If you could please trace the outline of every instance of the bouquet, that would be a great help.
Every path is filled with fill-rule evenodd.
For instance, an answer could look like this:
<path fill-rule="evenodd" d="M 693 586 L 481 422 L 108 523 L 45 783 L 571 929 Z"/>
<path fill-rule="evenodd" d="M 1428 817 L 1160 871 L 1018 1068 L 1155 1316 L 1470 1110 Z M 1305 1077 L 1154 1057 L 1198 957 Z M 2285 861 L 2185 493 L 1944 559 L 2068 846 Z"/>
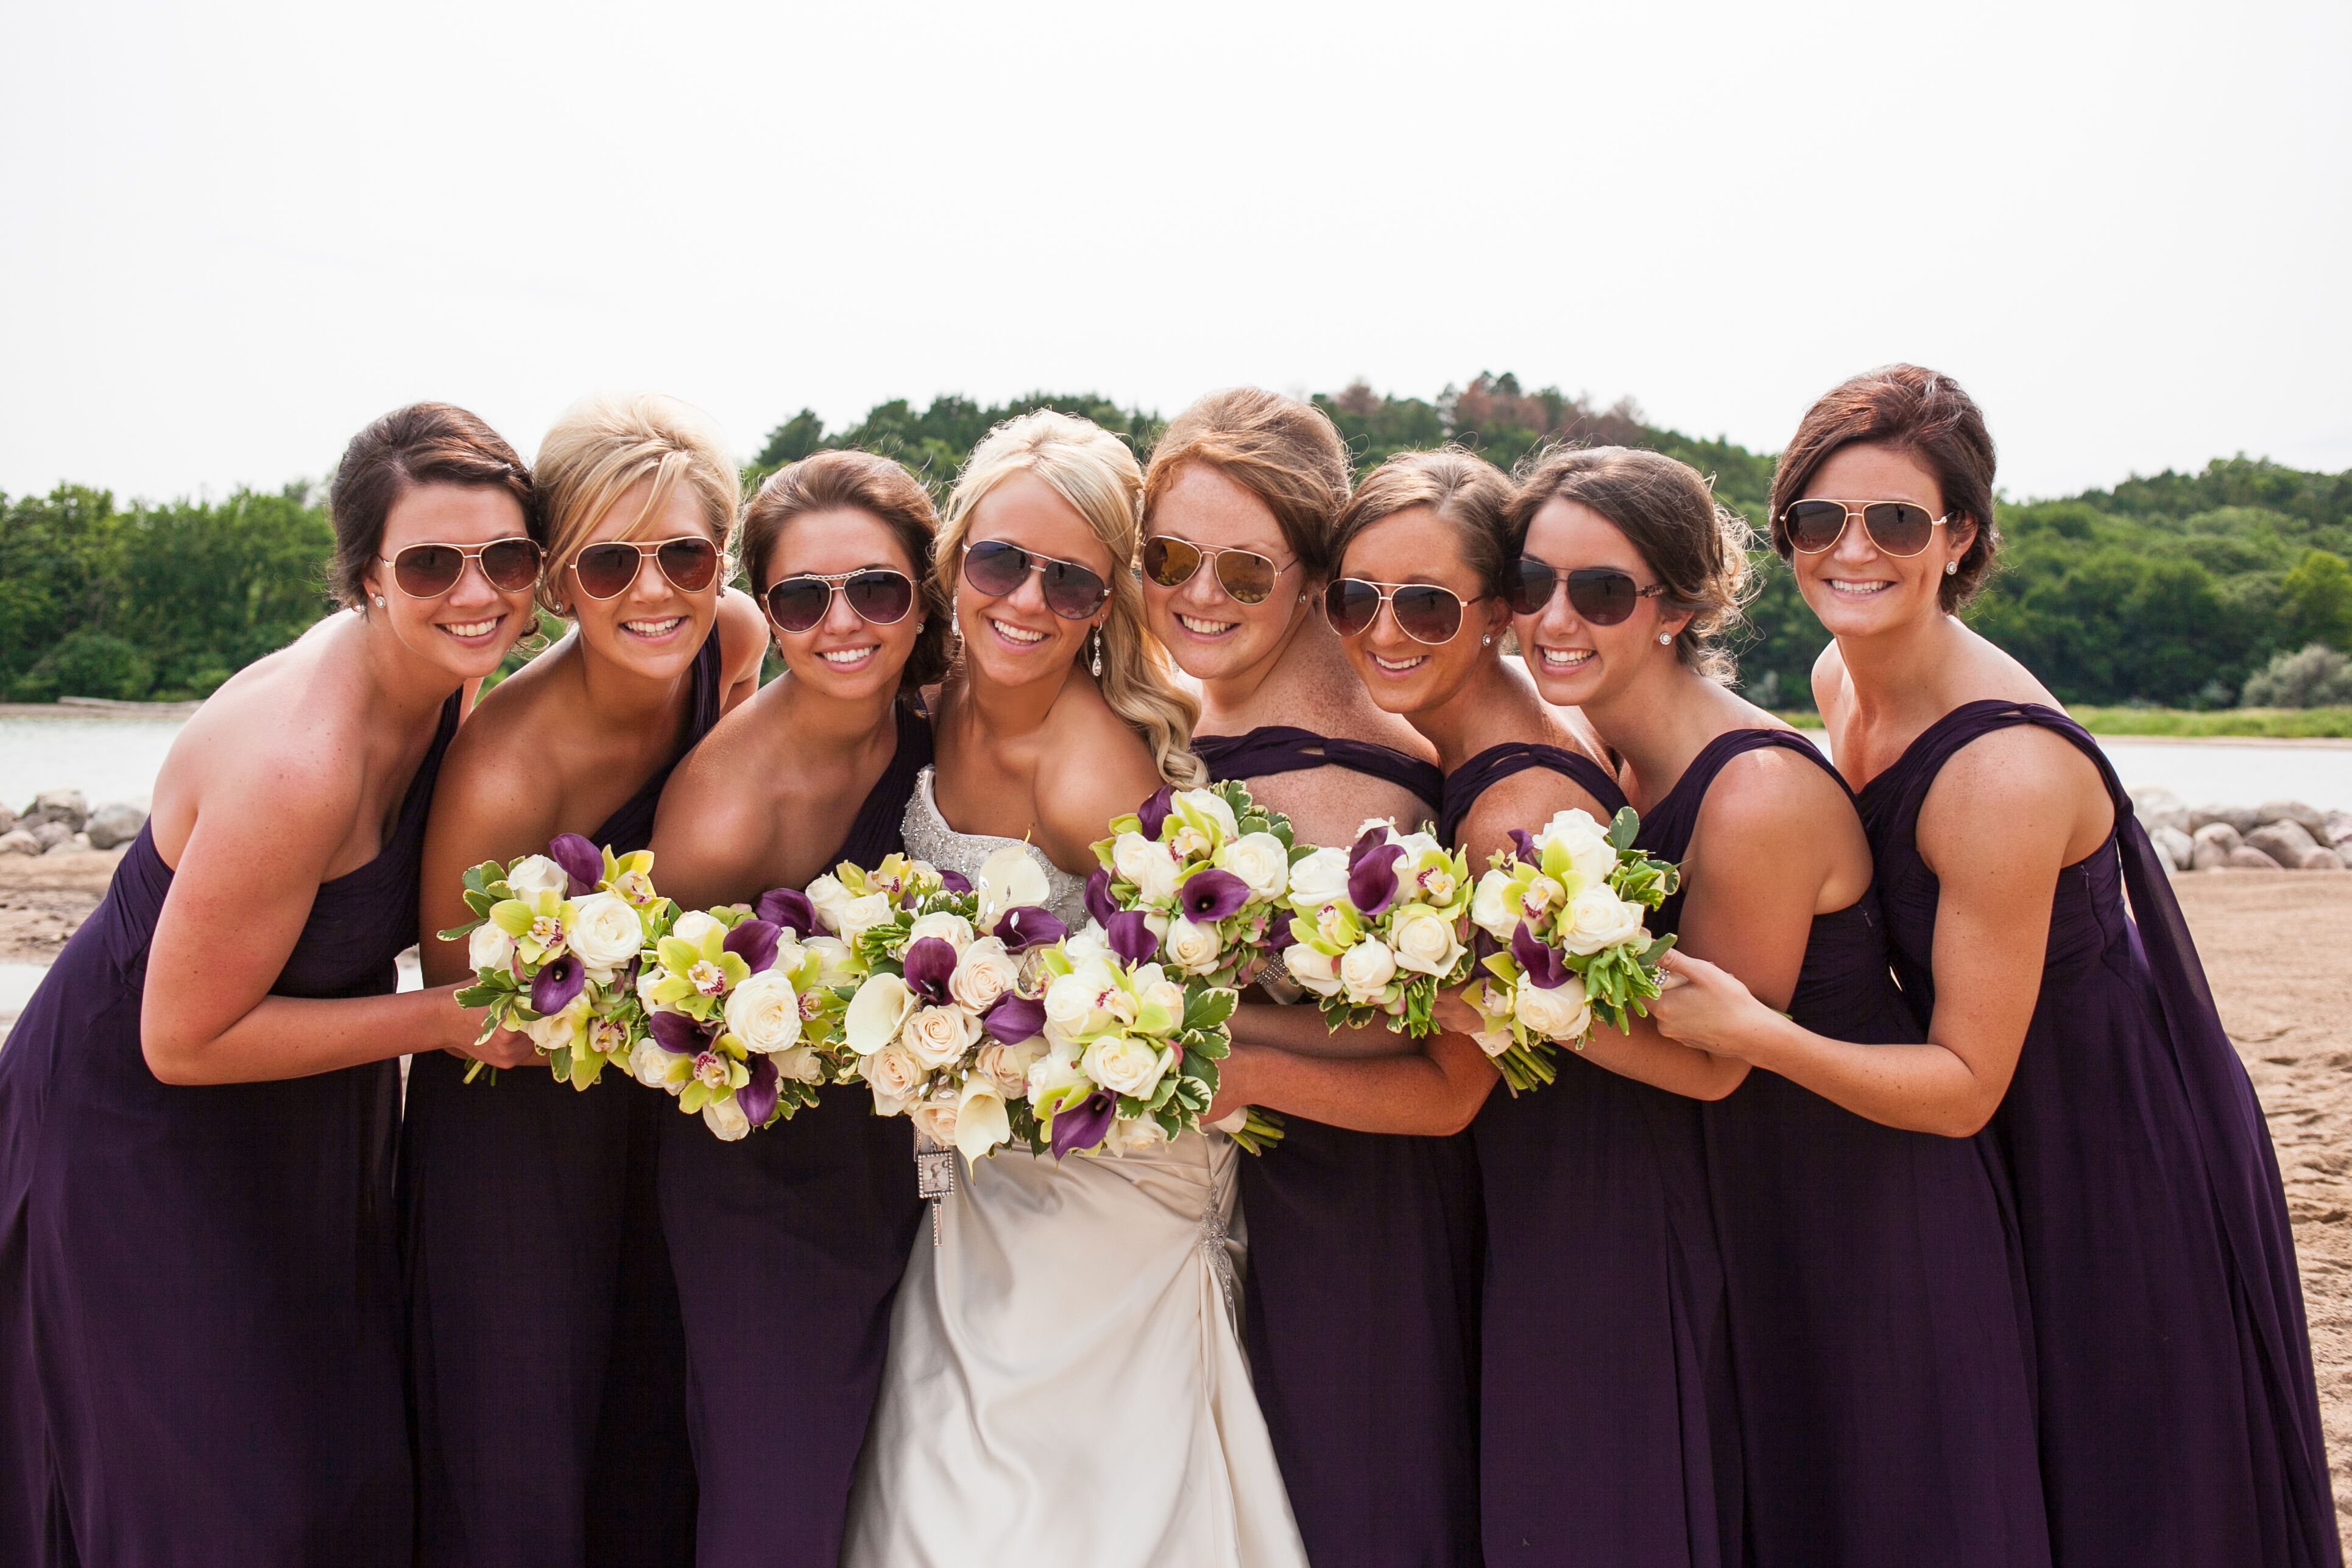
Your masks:
<path fill-rule="evenodd" d="M 457 994 L 460 1005 L 485 1009 L 478 1044 L 503 1027 L 524 1032 L 548 1059 L 552 1075 L 583 1091 L 597 1081 L 606 1065 L 626 1057 L 643 1019 L 635 985 L 648 921 L 667 922 L 668 902 L 653 890 L 649 851 L 617 857 L 576 834 L 553 839 L 546 855 L 527 856 L 508 866 L 487 860 L 464 874 L 464 899 L 476 920 L 436 934 L 445 942 L 466 939 L 476 982 Z M 485 1064 L 477 1060 L 465 1074 L 469 1084 Z"/>
<path fill-rule="evenodd" d="M 1559 813 L 1535 836 L 1514 829 L 1512 850 L 1497 851 L 1472 898 L 1472 921 L 1504 949 L 1482 959 L 1489 977 L 1473 1001 L 1486 1026 L 1475 1035 L 1514 1093 L 1554 1079 L 1554 1047 L 1562 1042 L 1580 1050 L 1596 1019 L 1621 1030 L 1659 994 L 1658 960 L 1673 946 L 1674 937 L 1652 938 L 1643 921 L 1678 887 L 1679 870 L 1633 848 L 1639 817 L 1625 807 L 1606 829 L 1581 808 Z"/>
<path fill-rule="evenodd" d="M 1330 1026 L 1360 1026 L 1381 1017 L 1391 1028 L 1422 1037 L 1436 1031 L 1433 1011 L 1437 994 L 1469 974 L 1468 921 L 1472 888 L 1466 859 L 1424 831 L 1401 835 L 1389 820 L 1368 821 L 1352 848 L 1317 848 L 1291 866 L 1287 902 L 1291 914 L 1282 957 L 1291 979 L 1318 997 Z"/>
<path fill-rule="evenodd" d="M 1216 986 L 1244 985 L 1262 957 L 1271 926 L 1288 918 L 1284 903 L 1292 860 L 1298 856 L 1287 817 L 1257 805 L 1244 784 L 1230 782 L 1180 793 L 1163 786 L 1134 814 L 1111 822 L 1111 836 L 1092 846 L 1099 865 L 1087 882 L 1088 912 L 1105 927 L 1117 911 L 1141 912 L 1160 941 L 1159 960 L 1165 970 Z"/>

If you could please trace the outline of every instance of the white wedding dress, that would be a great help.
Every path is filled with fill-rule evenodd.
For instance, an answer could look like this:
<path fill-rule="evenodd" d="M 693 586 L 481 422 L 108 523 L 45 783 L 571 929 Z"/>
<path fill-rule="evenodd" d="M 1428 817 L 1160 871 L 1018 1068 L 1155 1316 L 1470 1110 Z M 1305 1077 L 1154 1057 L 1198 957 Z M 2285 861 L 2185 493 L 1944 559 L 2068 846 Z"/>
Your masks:
<path fill-rule="evenodd" d="M 843 1562 L 846 1568 L 963 1568 L 1000 1563 L 1027 1568 L 1304 1568 L 1307 1560 L 1240 1345 L 1238 1279 L 1244 1246 L 1233 1233 L 1237 1149 L 1223 1133 L 1191 1134 L 1145 1153 L 1055 1160 L 1009 1149 L 960 1171 L 958 1191 L 942 1202 L 938 1246 L 922 1228 L 897 1296 L 884 1380 L 851 1499 Z M 906 811 L 907 852 L 970 877 L 1010 839 L 955 832 L 940 818 L 926 768 Z M 1032 848 L 1051 886 L 1053 910 L 1075 929 L 1084 922 L 1083 884 Z"/>

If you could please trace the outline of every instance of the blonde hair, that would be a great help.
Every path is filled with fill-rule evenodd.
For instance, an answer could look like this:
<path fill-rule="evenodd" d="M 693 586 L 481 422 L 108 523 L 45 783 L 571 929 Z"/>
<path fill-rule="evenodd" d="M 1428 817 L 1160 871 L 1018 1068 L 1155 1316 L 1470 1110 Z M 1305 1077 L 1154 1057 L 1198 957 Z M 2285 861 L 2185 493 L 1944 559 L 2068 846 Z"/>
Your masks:
<path fill-rule="evenodd" d="M 1165 652 L 1145 634 L 1140 589 L 1131 567 L 1139 546 L 1142 472 L 1133 455 L 1120 439 L 1089 421 L 1045 408 L 1000 423 L 974 447 L 961 470 L 943 511 L 932 575 L 942 595 L 951 605 L 974 508 L 997 486 L 1019 473 L 1032 474 L 1083 516 L 1112 557 L 1110 612 L 1101 626 L 1103 670 L 1097 683 L 1105 701 L 1146 740 L 1163 780 L 1186 786 L 1206 783 L 1206 768 L 1188 748 L 1200 704 L 1173 681 Z"/>
<path fill-rule="evenodd" d="M 706 525 L 730 561 L 741 499 L 740 478 L 715 423 L 689 404 L 658 394 L 592 395 L 567 410 L 541 442 L 533 471 L 546 518 L 548 556 L 537 599 L 551 614 L 566 614 L 559 586 L 582 548 L 624 494 L 641 481 L 652 480 L 646 502 L 621 537 L 633 537 L 665 508 L 677 487 L 684 483 L 700 503 Z M 722 582 L 731 574 L 724 560 L 719 575 Z"/>

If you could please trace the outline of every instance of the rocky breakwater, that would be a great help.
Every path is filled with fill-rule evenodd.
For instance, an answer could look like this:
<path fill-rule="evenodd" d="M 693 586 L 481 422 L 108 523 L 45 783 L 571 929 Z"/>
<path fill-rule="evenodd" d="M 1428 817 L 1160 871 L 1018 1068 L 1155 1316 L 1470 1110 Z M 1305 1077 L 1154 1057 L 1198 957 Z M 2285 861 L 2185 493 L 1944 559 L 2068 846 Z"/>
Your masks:
<path fill-rule="evenodd" d="M 2177 871 L 2228 869 L 2343 871 L 2352 863 L 2352 811 L 2320 809 L 2297 801 L 2274 801 L 2254 807 L 2213 805 L 2189 807 L 2168 790 L 2149 787 L 2134 793 L 2135 812 L 2160 856 Z"/>
<path fill-rule="evenodd" d="M 44 791 L 22 814 L 0 803 L 0 854 L 54 856 L 118 848 L 135 837 L 145 822 L 148 812 L 133 804 L 119 802 L 91 809 L 79 790 Z"/>

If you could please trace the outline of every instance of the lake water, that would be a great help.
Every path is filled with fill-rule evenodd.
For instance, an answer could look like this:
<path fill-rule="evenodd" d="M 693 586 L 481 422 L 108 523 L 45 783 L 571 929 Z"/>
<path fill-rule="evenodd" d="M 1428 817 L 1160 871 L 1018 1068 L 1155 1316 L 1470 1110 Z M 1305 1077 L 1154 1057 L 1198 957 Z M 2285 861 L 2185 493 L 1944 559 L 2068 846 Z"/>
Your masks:
<path fill-rule="evenodd" d="M 157 773 L 184 720 L 44 715 L 0 718 L 0 801 L 22 811 L 41 790 L 79 787 L 92 806 L 121 799 L 146 805 Z"/>

